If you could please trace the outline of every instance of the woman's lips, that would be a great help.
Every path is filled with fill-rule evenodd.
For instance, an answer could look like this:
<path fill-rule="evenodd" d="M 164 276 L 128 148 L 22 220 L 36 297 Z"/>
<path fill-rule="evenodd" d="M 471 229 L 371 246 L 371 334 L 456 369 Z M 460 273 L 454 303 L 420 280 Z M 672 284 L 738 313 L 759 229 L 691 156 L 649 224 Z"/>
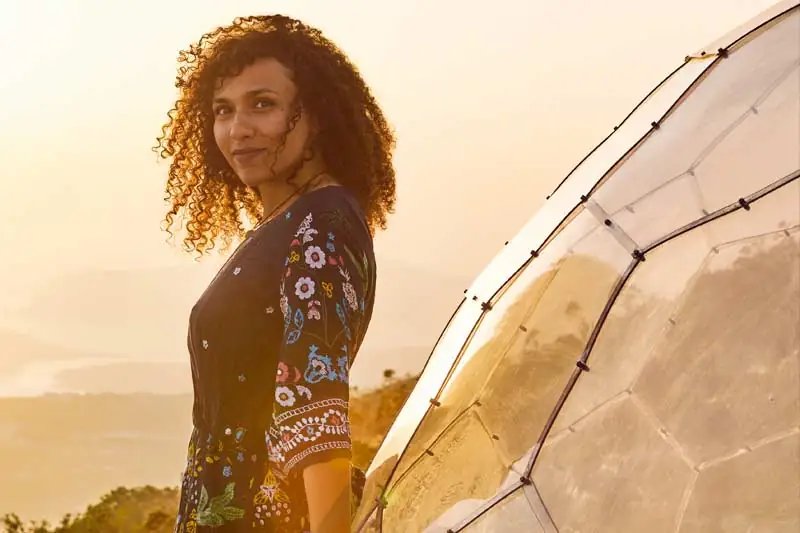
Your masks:
<path fill-rule="evenodd" d="M 241 150 L 233 152 L 233 158 L 237 165 L 245 166 L 252 163 L 262 155 L 263 155 L 266 150 L 264 149 L 248 149 L 246 150 Z"/>

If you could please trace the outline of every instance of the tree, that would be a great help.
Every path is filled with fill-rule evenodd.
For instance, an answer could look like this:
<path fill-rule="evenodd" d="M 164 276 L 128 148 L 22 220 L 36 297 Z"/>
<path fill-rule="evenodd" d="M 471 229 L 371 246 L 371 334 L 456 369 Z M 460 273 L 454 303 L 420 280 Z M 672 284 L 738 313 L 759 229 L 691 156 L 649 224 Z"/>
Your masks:
<path fill-rule="evenodd" d="M 172 529 L 172 518 L 165 512 L 160 510 L 151 513 L 148 517 L 144 528 L 146 532 L 159 533 L 169 533 Z"/>

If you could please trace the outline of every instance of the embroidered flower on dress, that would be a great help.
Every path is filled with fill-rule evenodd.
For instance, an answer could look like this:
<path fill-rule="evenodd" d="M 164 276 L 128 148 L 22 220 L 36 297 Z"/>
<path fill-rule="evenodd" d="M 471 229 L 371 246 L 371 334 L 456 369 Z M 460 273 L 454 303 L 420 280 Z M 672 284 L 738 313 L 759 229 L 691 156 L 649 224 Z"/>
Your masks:
<path fill-rule="evenodd" d="M 322 283 L 322 288 L 328 298 L 332 298 L 333 296 L 333 288 L 334 288 L 332 283 L 325 281 L 323 282 Z"/>
<path fill-rule="evenodd" d="M 289 312 L 288 299 L 286 295 L 282 295 L 280 299 L 280 308 L 284 318 L 288 318 Z"/>
<path fill-rule="evenodd" d="M 309 310 L 307 315 L 309 319 L 314 320 L 321 320 L 321 315 L 318 306 L 322 304 L 317 300 L 313 300 L 308 302 L 308 306 Z"/>
<path fill-rule="evenodd" d="M 287 365 L 283 362 L 279 362 L 276 374 L 276 382 L 281 383 L 285 383 L 289 377 L 289 369 Z"/>
<path fill-rule="evenodd" d="M 297 237 L 306 233 L 310 227 L 313 220 L 312 214 L 309 212 L 303 220 L 300 225 L 294 236 Z"/>
<path fill-rule="evenodd" d="M 319 232 L 317 230 L 312 228 L 313 229 L 309 229 L 304 233 L 302 242 L 305 244 L 313 240 L 315 235 Z"/>
<path fill-rule="evenodd" d="M 315 282 L 311 278 L 307 277 L 300 277 L 295 284 L 295 294 L 302 300 L 308 299 L 314 294 L 315 290 Z"/>
<path fill-rule="evenodd" d="M 353 286 L 350 282 L 345 282 L 342 286 L 345 297 L 350 307 L 354 311 L 358 309 L 358 304 L 356 292 Z"/>
<path fill-rule="evenodd" d="M 336 373 L 332 367 L 330 357 L 322 355 L 317 353 L 318 347 L 314 345 L 309 347 L 308 364 L 304 377 L 308 383 L 317 383 L 325 379 L 332 381 L 336 379 Z"/>
<path fill-rule="evenodd" d="M 293 391 L 289 388 L 285 386 L 276 387 L 275 397 L 277 402 L 283 407 L 291 407 L 295 402 L 295 396 Z"/>
<path fill-rule="evenodd" d="M 325 266 L 326 262 L 326 255 L 324 251 L 318 246 L 314 245 L 307 248 L 305 252 L 305 261 L 311 268 L 316 269 L 320 269 Z"/>

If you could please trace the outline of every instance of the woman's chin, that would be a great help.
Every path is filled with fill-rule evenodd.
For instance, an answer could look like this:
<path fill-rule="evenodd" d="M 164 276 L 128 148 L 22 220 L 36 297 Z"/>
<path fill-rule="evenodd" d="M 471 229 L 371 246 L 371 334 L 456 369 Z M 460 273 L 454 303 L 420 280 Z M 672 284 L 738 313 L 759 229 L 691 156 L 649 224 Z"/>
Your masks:
<path fill-rule="evenodd" d="M 238 178 L 245 186 L 257 189 L 264 184 L 271 181 L 267 171 L 253 169 L 241 169 L 236 172 Z"/>

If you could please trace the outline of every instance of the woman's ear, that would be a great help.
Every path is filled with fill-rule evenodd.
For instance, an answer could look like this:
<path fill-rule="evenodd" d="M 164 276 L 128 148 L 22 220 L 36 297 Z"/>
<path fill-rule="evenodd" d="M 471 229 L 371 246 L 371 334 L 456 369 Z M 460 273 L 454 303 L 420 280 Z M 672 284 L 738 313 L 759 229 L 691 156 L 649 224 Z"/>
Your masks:
<path fill-rule="evenodd" d="M 319 150 L 319 129 L 316 122 L 312 118 L 309 122 L 308 136 L 305 143 L 305 148 L 303 152 L 303 157 L 305 161 L 309 161 L 314 158 Z"/>
<path fill-rule="evenodd" d="M 318 139 L 321 131 L 319 124 L 316 118 L 312 117 L 309 123 L 309 135 L 308 140 L 310 145 L 316 145 Z"/>

